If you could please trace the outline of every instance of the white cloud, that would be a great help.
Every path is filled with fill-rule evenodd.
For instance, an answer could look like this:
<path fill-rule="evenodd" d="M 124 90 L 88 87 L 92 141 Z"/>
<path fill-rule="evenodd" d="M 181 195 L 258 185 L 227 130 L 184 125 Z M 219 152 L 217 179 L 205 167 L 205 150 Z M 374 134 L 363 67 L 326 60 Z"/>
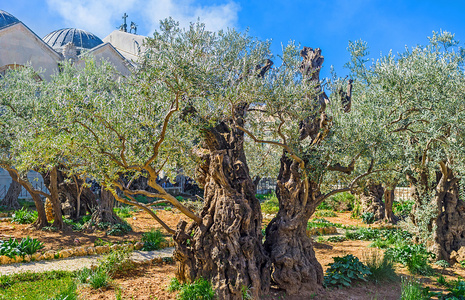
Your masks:
<path fill-rule="evenodd" d="M 73 27 L 83 29 L 91 32 L 102 38 L 107 35 L 116 28 L 116 25 L 121 24 L 121 17 L 124 12 L 127 12 L 129 16 L 128 20 L 135 21 L 139 26 L 138 33 L 143 34 L 149 34 L 159 27 L 159 21 L 170 16 L 179 21 L 181 26 L 188 26 L 190 22 L 195 22 L 199 17 L 201 22 L 205 23 L 208 29 L 215 31 L 236 25 L 238 17 L 239 5 L 231 0 L 225 4 L 211 5 L 201 5 L 192 0 L 82 0 L 46 0 L 50 9 L 56 11 L 65 21 L 65 27 Z"/>

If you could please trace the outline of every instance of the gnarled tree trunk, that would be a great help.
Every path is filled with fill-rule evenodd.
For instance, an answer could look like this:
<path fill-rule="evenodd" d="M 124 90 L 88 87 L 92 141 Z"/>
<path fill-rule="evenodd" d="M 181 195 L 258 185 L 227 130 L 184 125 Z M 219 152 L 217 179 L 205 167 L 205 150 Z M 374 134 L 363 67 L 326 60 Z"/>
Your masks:
<path fill-rule="evenodd" d="M 111 225 L 115 224 L 122 223 L 122 220 L 114 213 L 114 209 L 115 199 L 111 192 L 107 190 L 102 186 L 101 188 L 100 199 L 98 203 L 98 208 L 93 212 L 90 224 L 108 223 Z"/>
<path fill-rule="evenodd" d="M 450 255 L 452 251 L 458 251 L 461 247 L 465 247 L 465 202 L 459 196 L 459 181 L 455 176 L 450 168 L 444 167 L 441 178 L 437 186 L 437 193 L 434 199 L 432 199 L 437 206 L 437 210 L 438 214 L 437 218 L 432 220 L 433 238 L 433 243 L 428 249 L 436 254 L 436 260 L 450 260 Z"/>
<path fill-rule="evenodd" d="M 174 239 L 176 243 L 175 257 L 178 267 L 176 274 L 180 281 L 192 281 L 200 277 L 212 280 L 219 299 L 242 299 L 242 289 L 250 289 L 253 299 L 258 299 L 262 291 L 266 291 L 269 287 L 270 278 L 269 261 L 262 245 L 261 223 L 262 219 L 260 205 L 255 196 L 255 187 L 250 177 L 243 146 L 244 140 L 243 132 L 234 127 L 235 122 L 242 122 L 246 106 L 236 108 L 236 120 L 222 122 L 215 127 L 208 130 L 204 142 L 204 163 L 199 169 L 200 174 L 198 182 L 204 186 L 204 206 L 201 214 L 202 224 L 192 223 L 188 228 L 186 222 L 181 222 L 178 226 Z"/>
<path fill-rule="evenodd" d="M 385 218 L 386 222 L 388 222 L 392 224 L 396 224 L 398 221 L 398 219 L 393 212 L 393 206 L 395 194 L 395 185 L 394 187 L 390 186 L 392 187 L 388 187 L 384 190 L 384 194 L 385 214 Z"/>
<path fill-rule="evenodd" d="M 4 206 L 8 209 L 15 210 L 20 208 L 20 205 L 18 201 L 18 198 L 21 192 L 22 188 L 21 184 L 18 182 L 14 180 L 13 179 L 5 196 L 0 202 L 0 206 Z"/>
<path fill-rule="evenodd" d="M 281 159 L 281 167 L 277 183 L 276 192 L 280 205 L 277 215 L 266 228 L 266 234 L 265 249 L 269 252 L 273 266 L 272 279 L 279 287 L 285 289 L 287 294 L 291 295 L 296 294 L 301 294 L 305 292 L 311 293 L 321 289 L 323 282 L 323 268 L 316 259 L 311 240 L 306 234 L 307 224 L 308 220 L 315 210 L 316 206 L 316 201 L 312 197 L 311 193 L 307 193 L 304 183 L 301 177 L 298 163 L 288 158 L 285 152 Z"/>
<path fill-rule="evenodd" d="M 38 214 L 38 219 L 31 226 L 38 229 L 49 226 L 49 224 L 47 221 L 44 205 L 38 193 L 33 188 L 25 175 L 24 178 L 20 178 L 17 172 L 13 169 L 7 169 L 8 172 L 13 180 L 20 183 L 27 191 L 32 197 L 36 207 Z"/>
<path fill-rule="evenodd" d="M 362 213 L 372 213 L 375 221 L 379 221 L 385 219 L 385 207 L 384 203 L 382 199 L 384 193 L 384 189 L 381 184 L 377 184 L 369 182 L 362 193 L 360 194 L 361 206 Z"/>

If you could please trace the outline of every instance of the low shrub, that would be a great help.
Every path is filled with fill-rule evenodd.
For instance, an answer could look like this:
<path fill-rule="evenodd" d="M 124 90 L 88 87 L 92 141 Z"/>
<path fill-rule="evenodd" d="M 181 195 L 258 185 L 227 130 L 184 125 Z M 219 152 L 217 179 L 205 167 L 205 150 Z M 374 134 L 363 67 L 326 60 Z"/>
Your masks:
<path fill-rule="evenodd" d="M 332 223 L 325 219 L 313 219 L 307 223 L 307 229 L 316 228 L 320 228 L 335 227 L 335 224 Z"/>
<path fill-rule="evenodd" d="M 107 230 L 106 234 L 108 235 L 117 236 L 121 236 L 126 234 L 132 231 L 132 229 L 130 225 L 125 221 L 124 222 L 124 219 L 122 223 L 117 223 L 107 227 L 108 230 Z"/>
<path fill-rule="evenodd" d="M 421 286 L 419 282 L 403 278 L 402 277 L 401 286 L 401 300 L 423 300 L 430 299 L 426 294 L 425 296 L 425 291 Z"/>
<path fill-rule="evenodd" d="M 166 240 L 163 234 L 159 229 L 155 230 L 156 229 L 152 229 L 148 232 L 143 233 L 142 237 L 142 241 L 144 244 L 142 250 L 147 251 L 157 250 L 161 248 L 161 243 L 166 241 Z"/>
<path fill-rule="evenodd" d="M 97 289 L 108 286 L 110 283 L 111 278 L 110 277 L 108 273 L 103 269 L 99 268 L 96 269 L 96 270 L 91 273 L 89 277 L 88 282 L 92 288 Z"/>
<path fill-rule="evenodd" d="M 123 250 L 116 250 L 104 256 L 99 260 L 98 269 L 102 269 L 112 277 L 117 273 L 132 269 L 134 268 L 134 264 L 132 262 L 129 258 L 131 251 Z"/>
<path fill-rule="evenodd" d="M 114 213 L 115 211 L 116 215 L 123 219 L 132 217 L 132 213 L 133 211 L 132 207 L 128 206 L 123 206 L 119 207 L 115 207 L 114 209 Z"/>
<path fill-rule="evenodd" d="M 326 239 L 328 240 L 326 241 L 331 242 L 342 242 L 348 240 L 343 236 L 332 236 Z"/>
<path fill-rule="evenodd" d="M 398 262 L 402 264 L 407 267 L 410 273 L 414 274 L 425 275 L 429 275 L 433 274 L 433 270 L 429 263 L 429 258 L 434 258 L 434 254 L 427 251 L 424 245 L 414 244 L 403 244 L 386 250 L 385 255 L 391 258 L 394 262 Z"/>
<path fill-rule="evenodd" d="M 383 254 L 379 251 L 372 251 L 365 255 L 364 260 L 369 269 L 371 273 L 368 277 L 368 279 L 376 283 L 384 281 L 396 281 L 398 278 L 394 268 L 394 263 L 391 258 Z"/>
<path fill-rule="evenodd" d="M 366 277 L 371 275 L 369 268 L 365 265 L 356 257 L 350 254 L 343 257 L 333 257 L 334 263 L 329 264 L 330 268 L 328 268 L 324 277 L 324 287 L 347 287 L 351 286 L 354 282 L 359 281 L 367 281 Z"/>
<path fill-rule="evenodd" d="M 12 223 L 23 224 L 30 224 L 34 223 L 37 219 L 38 215 L 37 211 L 29 210 L 25 207 L 23 206 L 20 210 L 16 210 L 12 215 Z"/>
<path fill-rule="evenodd" d="M 316 217 L 337 217 L 337 215 L 334 211 L 328 210 L 319 210 L 314 213 L 315 218 Z"/>
<path fill-rule="evenodd" d="M 393 212 L 395 215 L 400 217 L 404 217 L 408 216 L 412 209 L 414 204 L 414 201 L 407 200 L 405 201 L 395 201 L 393 204 Z"/>
<path fill-rule="evenodd" d="M 367 241 L 374 240 L 380 236 L 381 234 L 381 230 L 377 229 L 369 228 L 359 228 L 354 231 L 346 231 L 346 238 L 350 240 L 363 240 Z"/>
<path fill-rule="evenodd" d="M 0 255 L 5 255 L 11 258 L 18 256 L 32 255 L 44 247 L 43 243 L 36 239 L 31 238 L 29 237 L 23 238 L 19 242 L 15 239 L 11 238 L 5 241 L 0 241 Z"/>
<path fill-rule="evenodd" d="M 374 223 L 375 220 L 374 215 L 372 212 L 364 212 L 366 213 L 362 213 L 361 218 L 363 223 L 367 224 L 371 224 Z"/>
<path fill-rule="evenodd" d="M 343 192 L 330 197 L 320 204 L 317 208 L 317 210 L 323 210 L 344 211 L 350 211 L 354 208 L 355 202 L 355 197 L 351 194 L 347 192 Z"/>

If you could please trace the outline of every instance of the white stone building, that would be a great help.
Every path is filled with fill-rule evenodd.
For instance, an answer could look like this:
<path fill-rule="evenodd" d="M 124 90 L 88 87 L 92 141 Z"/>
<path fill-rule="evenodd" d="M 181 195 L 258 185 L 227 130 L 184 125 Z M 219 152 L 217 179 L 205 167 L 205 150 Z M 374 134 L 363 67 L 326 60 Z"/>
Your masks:
<path fill-rule="evenodd" d="M 83 30 L 71 28 L 56 30 L 41 38 L 17 18 L 7 12 L 0 10 L 0 76 L 11 69 L 27 65 L 31 65 L 43 80 L 49 80 L 51 76 L 59 71 L 59 64 L 64 60 L 71 60 L 78 66 L 83 64 L 82 55 L 93 55 L 97 61 L 104 59 L 112 63 L 123 76 L 129 75 L 137 60 L 139 54 L 145 51 L 143 44 L 146 37 L 116 30 L 102 40 L 93 34 Z M 5 170 L 0 169 L 0 200 L 4 197 L 12 179 Z M 33 186 L 43 187 L 42 179 L 39 174 L 31 172 L 28 176 Z M 30 197 L 24 190 L 20 197 L 25 198 Z"/>

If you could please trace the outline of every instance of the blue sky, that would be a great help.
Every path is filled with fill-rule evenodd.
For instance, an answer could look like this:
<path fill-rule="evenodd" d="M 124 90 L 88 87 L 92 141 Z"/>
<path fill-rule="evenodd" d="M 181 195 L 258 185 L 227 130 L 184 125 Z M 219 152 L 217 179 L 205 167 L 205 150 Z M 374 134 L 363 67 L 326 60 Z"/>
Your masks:
<path fill-rule="evenodd" d="M 103 38 L 122 23 L 121 15 L 126 12 L 129 16 L 128 21 L 134 21 L 138 26 L 138 34 L 150 35 L 157 26 L 159 20 L 171 15 L 185 25 L 199 17 L 212 30 L 231 27 L 241 30 L 250 29 L 251 35 L 264 39 L 272 39 L 274 53 L 279 53 L 281 45 L 293 40 L 304 46 L 321 48 L 325 59 L 322 75 L 329 76 L 330 65 L 333 65 L 339 76 L 348 73 L 342 66 L 350 59 L 347 50 L 348 41 L 360 39 L 367 41 L 370 48 L 370 57 L 378 58 L 380 53 L 387 54 L 391 48 L 394 52 L 403 51 L 405 45 L 410 47 L 419 44 L 425 44 L 432 31 L 446 30 L 456 34 L 456 38 L 465 42 L 465 1 L 440 1 L 420 0 L 416 1 L 386 0 L 352 0 L 274 1 L 240 1 L 152 0 L 1 0 L 0 8 L 14 15 L 41 37 L 56 29 L 74 27 L 87 30 Z"/>

